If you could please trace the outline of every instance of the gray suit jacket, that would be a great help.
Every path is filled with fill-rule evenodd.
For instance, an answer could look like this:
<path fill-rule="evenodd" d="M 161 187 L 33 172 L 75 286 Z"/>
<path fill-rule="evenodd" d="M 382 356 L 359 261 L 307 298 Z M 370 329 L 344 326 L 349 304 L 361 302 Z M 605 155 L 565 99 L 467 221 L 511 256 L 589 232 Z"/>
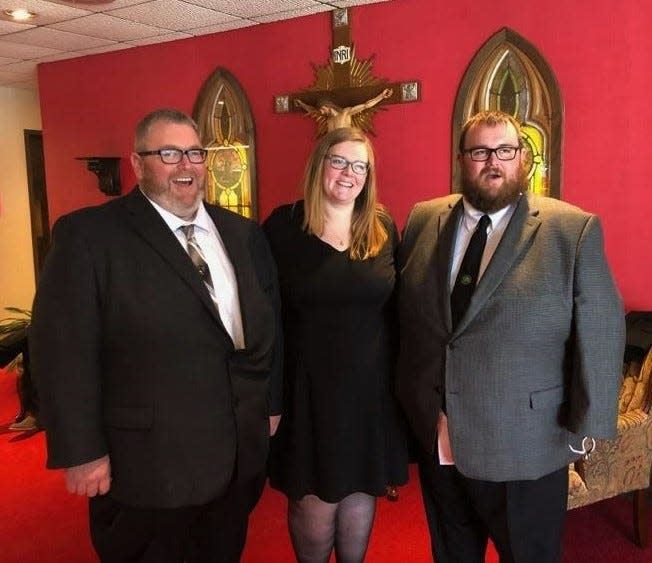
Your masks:
<path fill-rule="evenodd" d="M 498 247 L 476 289 L 468 309 L 454 333 L 451 328 L 449 279 L 456 227 L 463 211 L 461 196 L 453 195 L 418 204 L 411 212 L 399 251 L 399 309 L 402 334 L 396 392 L 422 448 L 433 454 L 436 443 L 436 427 L 442 392 L 445 388 L 451 447 L 459 470 L 468 477 L 492 481 L 534 479 L 558 469 L 574 459 L 568 443 L 577 444 L 582 436 L 614 437 L 624 344 L 624 310 L 604 256 L 602 232 L 597 217 L 558 200 L 529 195 L 521 198 Z"/>

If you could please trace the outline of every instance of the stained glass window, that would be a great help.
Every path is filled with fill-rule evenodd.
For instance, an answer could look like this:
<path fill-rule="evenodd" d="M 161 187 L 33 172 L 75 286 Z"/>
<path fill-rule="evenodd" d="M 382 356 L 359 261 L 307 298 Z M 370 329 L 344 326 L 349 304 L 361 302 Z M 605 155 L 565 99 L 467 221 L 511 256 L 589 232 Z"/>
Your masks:
<path fill-rule="evenodd" d="M 513 31 L 505 28 L 488 40 L 478 52 L 469 66 L 459 89 L 454 113 L 452 174 L 454 190 L 459 190 L 460 169 L 457 160 L 457 142 L 462 124 L 475 113 L 484 110 L 499 110 L 514 116 L 521 124 L 528 161 L 528 178 L 530 192 L 559 198 L 561 193 L 561 141 L 562 103 L 558 84 L 549 66 L 535 47 Z"/>
<path fill-rule="evenodd" d="M 209 152 L 206 164 L 208 172 L 206 191 L 206 200 L 252 219 L 257 219 L 255 172 L 255 143 L 253 119 L 248 101 L 242 89 L 234 77 L 226 69 L 218 68 L 211 76 L 200 92 L 194 113 L 195 118 L 199 126 L 202 142 Z"/>

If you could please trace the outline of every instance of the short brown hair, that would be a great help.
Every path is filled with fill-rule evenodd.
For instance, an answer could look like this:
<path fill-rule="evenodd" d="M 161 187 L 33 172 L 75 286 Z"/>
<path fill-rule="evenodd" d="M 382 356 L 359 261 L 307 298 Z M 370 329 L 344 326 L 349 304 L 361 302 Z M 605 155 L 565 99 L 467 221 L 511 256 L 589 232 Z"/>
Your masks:
<path fill-rule="evenodd" d="M 522 134 L 520 124 L 514 117 L 501 111 L 493 110 L 489 110 L 476 113 L 465 122 L 461 130 L 458 149 L 461 154 L 465 149 L 465 140 L 467 132 L 473 127 L 479 125 L 483 125 L 491 127 L 498 125 L 504 125 L 511 124 L 514 128 L 517 134 L 519 141 L 519 146 L 523 146 L 522 139 Z"/>

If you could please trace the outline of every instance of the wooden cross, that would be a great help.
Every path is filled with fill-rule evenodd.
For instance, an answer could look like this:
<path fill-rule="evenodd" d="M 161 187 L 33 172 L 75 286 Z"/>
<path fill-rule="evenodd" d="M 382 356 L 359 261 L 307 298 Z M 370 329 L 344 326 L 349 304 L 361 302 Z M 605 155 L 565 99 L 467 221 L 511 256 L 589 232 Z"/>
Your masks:
<path fill-rule="evenodd" d="M 329 62 L 322 66 L 312 65 L 315 73 L 315 81 L 311 86 L 300 92 L 275 96 L 275 113 L 305 112 L 316 120 L 318 127 L 318 136 L 337 127 L 352 126 L 373 133 L 371 117 L 383 105 L 388 104 L 417 102 L 421 99 L 420 81 L 392 82 L 372 76 L 373 56 L 364 60 L 358 60 L 355 55 L 355 48 L 351 39 L 350 10 L 343 8 L 332 11 L 332 35 L 331 56 Z"/>

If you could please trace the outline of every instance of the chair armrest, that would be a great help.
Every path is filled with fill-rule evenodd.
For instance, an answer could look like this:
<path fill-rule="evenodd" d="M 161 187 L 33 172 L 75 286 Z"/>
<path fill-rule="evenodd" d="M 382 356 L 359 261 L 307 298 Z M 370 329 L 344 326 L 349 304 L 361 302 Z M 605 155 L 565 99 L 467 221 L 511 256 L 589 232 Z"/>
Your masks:
<path fill-rule="evenodd" d="M 596 440 L 596 447 L 588 459 L 578 459 L 573 466 L 588 490 L 583 494 L 576 488 L 576 496 L 569 499 L 569 508 L 573 508 L 615 496 L 629 491 L 648 488 L 650 480 L 650 469 L 652 465 L 652 418 L 640 409 L 637 415 L 634 410 L 621 424 L 619 416 L 619 436 L 613 440 Z"/>
<path fill-rule="evenodd" d="M 619 437 L 626 431 L 635 427 L 644 425 L 650 418 L 648 414 L 641 409 L 634 409 L 619 415 L 617 423 Z"/>

